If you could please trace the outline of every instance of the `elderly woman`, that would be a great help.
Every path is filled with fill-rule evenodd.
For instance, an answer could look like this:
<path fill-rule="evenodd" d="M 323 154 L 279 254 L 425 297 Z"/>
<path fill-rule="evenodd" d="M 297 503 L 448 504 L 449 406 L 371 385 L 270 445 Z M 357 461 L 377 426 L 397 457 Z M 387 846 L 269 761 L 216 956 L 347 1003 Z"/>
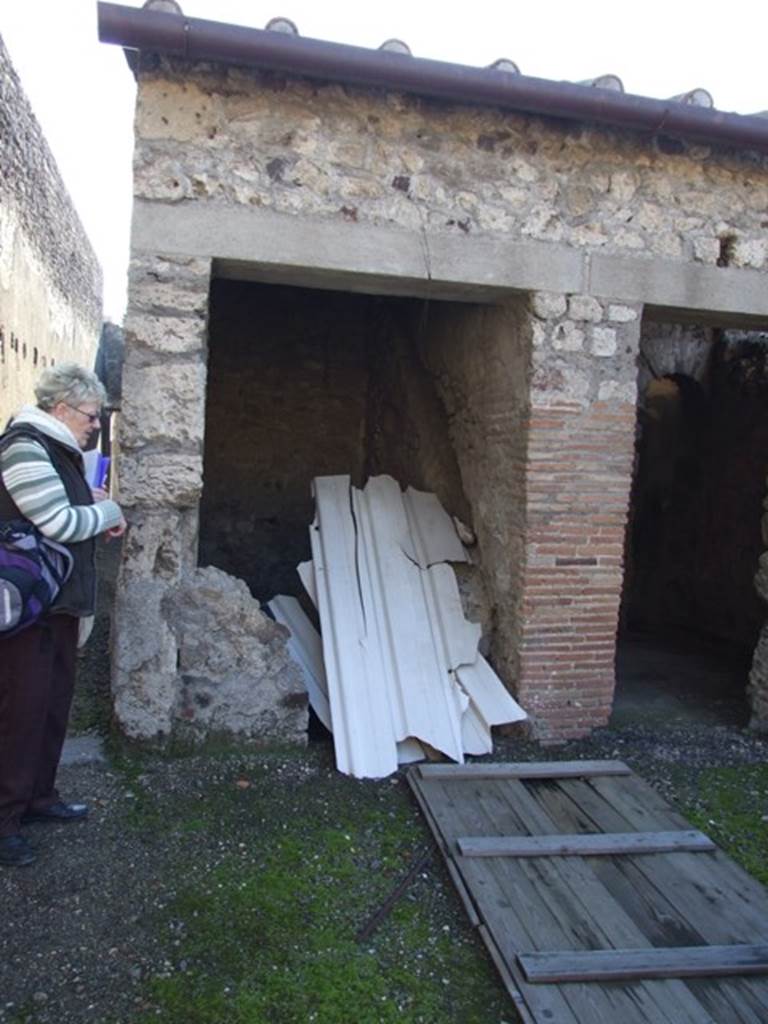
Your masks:
<path fill-rule="evenodd" d="M 0 640 L 0 660 L 3 666 L 0 681 L 0 864 L 16 867 L 32 863 L 36 852 L 19 830 L 31 822 L 70 822 L 87 817 L 87 805 L 63 802 L 54 786 L 73 693 L 78 637 L 95 610 L 95 536 L 121 536 L 126 526 L 119 506 L 101 490 L 92 490 L 84 477 L 81 450 L 98 427 L 105 391 L 94 373 L 73 364 L 62 364 L 44 371 L 36 388 L 37 406 L 24 406 L 0 439 L 0 520 L 29 519 L 45 537 L 66 545 L 74 559 L 74 568 L 46 616 L 12 636 Z"/>

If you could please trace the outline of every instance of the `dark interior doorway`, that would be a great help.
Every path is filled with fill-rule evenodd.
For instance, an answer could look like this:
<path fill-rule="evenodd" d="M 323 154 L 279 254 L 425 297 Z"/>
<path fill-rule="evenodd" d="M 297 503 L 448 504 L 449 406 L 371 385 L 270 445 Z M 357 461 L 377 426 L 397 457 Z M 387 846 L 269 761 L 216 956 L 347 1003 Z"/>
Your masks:
<path fill-rule="evenodd" d="M 627 713 L 658 714 L 661 720 L 689 717 L 744 725 L 749 717 L 745 691 L 752 655 L 766 612 L 752 584 L 763 545 L 760 528 L 768 467 L 768 347 L 763 337 L 652 324 L 644 327 L 641 351 L 636 459 L 627 536 L 625 576 L 617 664 L 617 687 L 614 722 Z"/>
<path fill-rule="evenodd" d="M 448 511 L 465 519 L 468 514 L 445 411 L 419 353 L 419 341 L 431 308 L 427 301 L 229 280 L 214 280 L 211 292 L 203 491 L 200 526 L 200 564 L 216 566 L 245 580 L 256 598 L 266 602 L 277 593 L 303 595 L 294 566 L 310 557 L 308 530 L 314 510 L 309 486 L 316 475 L 349 474 L 358 487 L 372 474 L 389 473 L 402 484 L 436 492 Z"/>

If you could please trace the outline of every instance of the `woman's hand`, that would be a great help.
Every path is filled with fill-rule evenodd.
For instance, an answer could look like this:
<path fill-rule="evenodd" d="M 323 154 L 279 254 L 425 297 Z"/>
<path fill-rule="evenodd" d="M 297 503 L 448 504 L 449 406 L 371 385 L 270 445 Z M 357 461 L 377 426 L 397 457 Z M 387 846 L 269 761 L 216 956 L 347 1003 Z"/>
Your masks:
<path fill-rule="evenodd" d="M 98 487 L 93 487 L 91 491 L 94 503 L 101 502 L 107 500 L 109 496 L 104 488 Z"/>
<path fill-rule="evenodd" d="M 121 517 L 120 523 L 104 532 L 107 539 L 121 537 L 125 532 L 127 528 L 127 524 L 124 518 Z"/>

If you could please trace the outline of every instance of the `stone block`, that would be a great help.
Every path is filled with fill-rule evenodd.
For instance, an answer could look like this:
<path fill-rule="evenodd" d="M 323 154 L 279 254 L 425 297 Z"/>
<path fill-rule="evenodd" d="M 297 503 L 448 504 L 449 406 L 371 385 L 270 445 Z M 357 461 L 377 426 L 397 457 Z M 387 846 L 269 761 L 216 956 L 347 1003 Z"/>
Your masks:
<path fill-rule="evenodd" d="M 716 265 L 720 254 L 720 244 L 718 238 L 696 238 L 693 242 L 693 249 L 694 259 L 698 262 Z"/>
<path fill-rule="evenodd" d="M 169 506 L 184 508 L 195 506 L 199 500 L 202 489 L 202 453 L 148 453 L 140 450 L 132 451 L 127 449 L 122 451 L 119 466 L 119 494 L 121 503 L 127 507 L 138 505 L 149 506 Z"/>
<path fill-rule="evenodd" d="M 175 586 L 184 572 L 190 571 L 195 567 L 197 559 L 197 535 L 199 519 L 196 508 L 183 511 L 165 508 L 159 511 L 153 507 L 149 509 L 138 508 L 129 514 L 129 528 L 123 541 L 123 563 L 121 569 L 121 580 L 125 582 L 135 580 L 149 579 Z"/>
<path fill-rule="evenodd" d="M 617 401 L 634 405 L 637 399 L 637 386 L 635 381 L 605 380 L 600 382 L 598 389 L 598 399 L 601 401 Z"/>
<path fill-rule="evenodd" d="M 179 647 L 179 699 L 176 714 L 179 725 L 186 734 L 201 739 L 210 734 L 229 734 L 267 741 L 305 742 L 308 719 L 308 698 L 299 669 L 287 652 L 288 630 L 266 616 L 244 582 L 208 566 L 190 574 L 165 597 L 164 611 L 171 619 Z"/>
<path fill-rule="evenodd" d="M 621 171 L 611 174 L 610 183 L 610 197 L 621 203 L 627 203 L 633 199 L 637 191 L 637 180 L 635 175 L 630 171 Z"/>
<path fill-rule="evenodd" d="M 637 309 L 629 306 L 616 304 L 611 304 L 608 308 L 608 320 L 614 323 L 627 323 L 632 322 L 638 319 L 638 313 Z"/>
<path fill-rule="evenodd" d="M 545 345 L 548 337 L 548 333 L 546 327 L 541 323 L 534 320 L 532 323 L 532 344 L 534 348 L 540 348 Z"/>
<path fill-rule="evenodd" d="M 136 108 L 135 129 L 138 138 L 172 140 L 182 143 L 197 142 L 202 145 L 209 144 L 211 137 L 216 135 L 221 126 L 223 115 L 221 98 L 188 79 L 183 82 L 175 82 L 160 79 L 144 84 L 140 91 Z"/>
<path fill-rule="evenodd" d="M 617 349 L 617 333 L 615 329 L 607 327 L 594 327 L 592 330 L 591 343 L 591 352 L 598 357 L 609 357 L 615 354 Z"/>
<path fill-rule="evenodd" d="M 732 266 L 750 268 L 761 270 L 768 261 L 768 241 L 763 238 L 756 239 L 738 238 L 733 242 L 732 251 Z"/>
<path fill-rule="evenodd" d="M 201 352 L 205 349 L 207 341 L 207 324 L 201 316 L 189 316 L 183 317 L 163 315 L 157 316 L 133 312 L 128 315 L 125 326 L 126 346 L 142 347 L 163 355 L 174 355 Z"/>
<path fill-rule="evenodd" d="M 157 314 L 166 313 L 205 316 L 207 312 L 210 283 L 211 259 L 204 257 L 134 253 L 129 266 L 129 317 L 141 311 Z"/>
<path fill-rule="evenodd" d="M 554 359 L 548 353 L 534 350 L 534 367 L 531 382 L 531 406 L 535 408 L 556 404 L 564 400 L 572 400 L 586 405 L 592 386 L 591 377 L 582 370 L 570 365 L 561 359 Z"/>
<path fill-rule="evenodd" d="M 136 366 L 129 353 L 126 358 L 123 374 L 124 399 L 119 430 L 120 443 L 123 450 L 154 444 L 175 445 L 192 449 L 201 449 L 204 434 L 206 369 L 204 362 L 178 363 L 164 362 L 149 366 Z"/>
<path fill-rule="evenodd" d="M 162 582 L 149 580 L 137 581 L 121 581 L 116 596 L 112 683 L 115 715 L 122 730 L 131 738 L 149 740 L 169 735 L 172 727 L 173 710 L 176 699 L 176 666 L 177 650 L 175 638 L 162 616 L 161 603 L 166 590 Z"/>
<path fill-rule="evenodd" d="M 575 323 L 569 320 L 557 325 L 552 335 L 552 347 L 557 350 L 574 352 L 583 350 L 585 337 L 584 331 L 576 327 Z"/>
<path fill-rule="evenodd" d="M 576 321 L 582 321 L 596 323 L 600 322 L 603 318 L 603 308 L 600 302 L 593 297 L 588 295 L 572 295 L 568 301 L 568 313 L 570 318 Z"/>

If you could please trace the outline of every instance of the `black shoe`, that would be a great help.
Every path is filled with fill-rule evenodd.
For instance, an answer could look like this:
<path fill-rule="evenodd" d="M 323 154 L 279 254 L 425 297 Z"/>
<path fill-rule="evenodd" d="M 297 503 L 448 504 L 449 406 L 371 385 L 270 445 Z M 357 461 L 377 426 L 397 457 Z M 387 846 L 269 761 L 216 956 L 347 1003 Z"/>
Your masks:
<path fill-rule="evenodd" d="M 19 834 L 13 834 L 9 836 L 0 837 L 0 864 L 7 866 L 26 866 L 36 861 L 37 855 L 26 839 Z"/>
<path fill-rule="evenodd" d="M 64 823 L 85 819 L 88 814 L 88 805 L 78 803 L 67 803 L 60 801 L 45 808 L 37 810 L 31 810 L 22 816 L 20 824 L 24 825 L 41 822 Z"/>

